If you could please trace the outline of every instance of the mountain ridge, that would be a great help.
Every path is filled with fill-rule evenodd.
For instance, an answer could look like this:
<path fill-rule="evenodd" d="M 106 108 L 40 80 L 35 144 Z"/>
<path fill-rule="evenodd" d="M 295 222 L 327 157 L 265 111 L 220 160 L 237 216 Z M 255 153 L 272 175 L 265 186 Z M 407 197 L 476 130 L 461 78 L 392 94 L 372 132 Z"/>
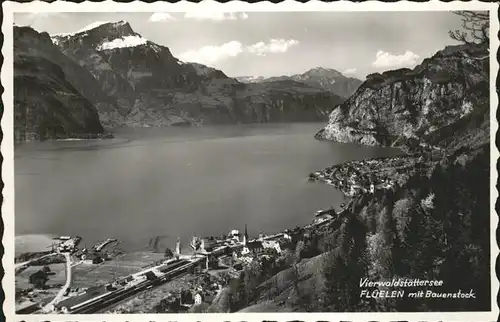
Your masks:
<path fill-rule="evenodd" d="M 239 81 L 247 83 L 262 83 L 290 79 L 330 91 L 342 97 L 347 98 L 353 94 L 357 88 L 361 85 L 362 81 L 353 77 L 347 77 L 337 70 L 330 68 L 316 67 L 311 69 L 310 69 L 301 74 L 296 74 L 288 76 L 286 75 L 269 77 L 255 76 L 248 76 L 236 77 Z"/>
<path fill-rule="evenodd" d="M 267 88 L 256 84 L 244 84 L 226 75 L 222 71 L 197 63 L 185 63 L 173 56 L 169 48 L 152 42 L 135 33 L 126 21 L 100 24 L 76 33 L 52 36 L 53 40 L 63 53 L 90 71 L 100 85 L 102 90 L 117 99 L 119 110 L 124 113 L 124 121 L 114 122 L 106 110 L 98 110 L 107 127 L 126 126 L 165 126 L 177 123 L 197 124 L 210 123 L 217 124 L 308 121 L 320 121 L 325 119 L 332 106 L 341 102 L 343 98 L 320 88 L 316 88 L 300 83 L 275 82 Z M 127 37 L 135 37 L 136 43 L 127 44 Z"/>
<path fill-rule="evenodd" d="M 108 99 L 94 84 L 94 80 L 87 70 L 75 63 L 60 52 L 52 43 L 47 33 L 40 33 L 28 27 L 14 27 L 14 129 L 16 141 L 23 140 L 37 140 L 50 138 L 83 137 L 91 138 L 104 135 L 104 130 L 99 120 L 96 104 L 100 106 L 113 106 L 113 101 Z"/>

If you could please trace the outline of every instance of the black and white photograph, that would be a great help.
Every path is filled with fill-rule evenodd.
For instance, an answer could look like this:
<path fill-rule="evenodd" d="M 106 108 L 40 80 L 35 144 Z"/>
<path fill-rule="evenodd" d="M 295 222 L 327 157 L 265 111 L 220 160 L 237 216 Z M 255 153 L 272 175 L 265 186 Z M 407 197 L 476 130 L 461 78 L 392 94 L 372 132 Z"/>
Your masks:
<path fill-rule="evenodd" d="M 12 93 L 12 102 L 4 101 L 3 133 L 12 150 L 3 142 L 4 169 L 11 161 L 13 182 L 4 181 L 12 212 L 1 211 L 7 232 L 13 237 L 9 271 L 3 287 L 16 289 L 9 294 L 14 315 L 219 313 L 396 312 L 403 313 L 458 312 L 495 313 L 498 282 L 493 268 L 499 251 L 494 238 L 498 218 L 495 211 L 498 150 L 494 147 L 496 98 L 498 5 L 471 2 L 470 8 L 410 10 L 301 10 L 252 10 L 250 5 L 239 11 L 218 6 L 213 10 L 181 10 L 119 11 L 130 4 L 114 3 L 114 10 L 87 2 L 94 11 L 61 10 L 12 12 L 4 31 L 9 27 L 10 43 L 11 80 L 2 73 L 2 85 Z"/>

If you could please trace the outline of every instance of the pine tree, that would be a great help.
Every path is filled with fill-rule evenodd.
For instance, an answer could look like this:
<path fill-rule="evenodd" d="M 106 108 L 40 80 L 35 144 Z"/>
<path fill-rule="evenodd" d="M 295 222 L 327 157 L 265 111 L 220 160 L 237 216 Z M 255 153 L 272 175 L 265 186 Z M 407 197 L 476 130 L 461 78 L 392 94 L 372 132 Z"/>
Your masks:
<path fill-rule="evenodd" d="M 326 310 L 331 311 L 355 311 L 363 304 L 360 300 L 360 288 L 359 283 L 360 279 L 367 276 L 366 239 L 366 229 L 357 216 L 354 215 L 346 219 L 339 229 L 337 241 L 338 247 L 327 254 L 322 265 L 322 273 L 325 280 L 325 291 L 323 295 L 323 302 Z"/>

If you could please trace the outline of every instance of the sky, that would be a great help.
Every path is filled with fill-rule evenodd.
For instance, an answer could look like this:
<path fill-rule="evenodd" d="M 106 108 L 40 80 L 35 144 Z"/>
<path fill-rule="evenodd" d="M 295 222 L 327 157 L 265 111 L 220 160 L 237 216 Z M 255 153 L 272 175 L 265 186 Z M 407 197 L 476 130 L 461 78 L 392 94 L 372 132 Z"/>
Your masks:
<path fill-rule="evenodd" d="M 149 40 L 169 48 L 173 55 L 183 61 L 196 62 L 220 69 L 229 76 L 262 76 L 266 77 L 299 74 L 316 67 L 333 68 L 349 76 L 365 79 L 367 74 L 405 67 L 411 68 L 447 45 L 457 44 L 448 35 L 448 31 L 461 28 L 461 19 L 450 12 L 422 12 L 227 12 L 119 13 L 16 13 L 14 19 L 15 25 L 28 25 L 39 31 L 45 31 L 51 34 L 75 32 L 96 21 L 111 22 L 122 20 L 129 22 L 133 30 Z"/>

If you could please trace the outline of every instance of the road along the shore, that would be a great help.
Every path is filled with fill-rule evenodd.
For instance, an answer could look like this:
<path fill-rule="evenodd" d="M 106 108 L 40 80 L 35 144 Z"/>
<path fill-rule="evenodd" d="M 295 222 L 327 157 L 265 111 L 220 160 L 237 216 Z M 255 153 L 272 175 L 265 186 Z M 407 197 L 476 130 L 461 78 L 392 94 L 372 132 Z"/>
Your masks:
<path fill-rule="evenodd" d="M 71 266 L 72 268 L 71 256 L 69 252 L 66 252 L 62 254 L 64 254 L 66 261 L 65 265 L 66 279 L 65 285 L 63 286 L 54 299 L 50 302 L 43 308 L 42 307 L 42 312 L 46 313 L 51 312 L 53 311 L 56 304 L 61 301 L 71 284 L 72 271 Z"/>

